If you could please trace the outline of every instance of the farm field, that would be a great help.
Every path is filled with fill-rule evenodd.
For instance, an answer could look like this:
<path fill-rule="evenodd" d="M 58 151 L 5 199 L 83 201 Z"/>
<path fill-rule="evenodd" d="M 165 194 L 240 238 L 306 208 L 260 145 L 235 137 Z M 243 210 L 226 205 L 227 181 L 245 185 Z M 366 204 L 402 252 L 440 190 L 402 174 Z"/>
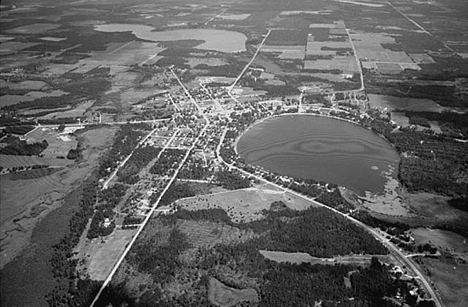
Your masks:
<path fill-rule="evenodd" d="M 129 243 L 136 231 L 137 230 L 125 230 L 117 230 L 104 240 L 99 239 L 95 239 L 91 242 L 80 248 L 79 246 L 75 251 L 79 254 L 76 255 L 77 259 L 83 258 L 87 259 L 86 266 L 80 267 L 77 269 L 89 275 L 91 279 L 100 281 L 105 280 L 120 257 L 120 251 Z"/>
<path fill-rule="evenodd" d="M 436 112 L 440 112 L 445 109 L 434 101 L 429 99 L 405 98 L 374 94 L 369 94 L 369 103 L 374 107 L 387 108 L 391 110 L 396 109 L 405 110 L 409 110 L 422 112 L 423 111 Z"/>
<path fill-rule="evenodd" d="M 14 174 L 1 175 L 1 199 L 0 203 L 2 212 L 1 219 L 1 268 L 17 255 L 27 243 L 35 226 L 48 214 L 62 205 L 62 200 L 71 189 L 89 175 L 90 170 L 94 168 L 102 151 L 110 141 L 109 137 L 115 132 L 115 128 L 102 128 L 90 131 L 79 134 L 83 139 L 83 159 L 85 163 L 67 165 L 54 162 L 58 160 L 70 164 L 69 159 L 56 159 L 57 155 L 67 155 L 68 150 L 61 141 L 57 141 L 53 133 L 49 134 L 50 141 L 55 141 L 45 158 L 9 156 L 6 161 L 11 166 L 26 166 L 35 163 L 41 164 L 51 162 L 55 166 L 63 166 L 61 170 L 51 175 L 34 179 L 24 180 L 14 180 L 8 179 Z M 38 131 L 38 135 L 43 137 L 42 132 Z"/>
<path fill-rule="evenodd" d="M 446 307 L 459 307 L 467 297 L 466 272 L 468 215 L 461 206 L 466 202 L 467 163 L 463 147 L 468 136 L 466 121 L 468 109 L 468 6 L 463 0 L 403 1 L 335 0 L 331 1 L 281 0 L 257 1 L 214 0 L 146 1 L 88 0 L 69 2 L 21 0 L 4 0 L 0 6 L 0 150 L 7 155 L 0 155 L 0 306 L 89 306 L 103 281 L 109 282 L 95 306 L 262 306 L 285 307 L 351 304 L 358 306 L 416 305 L 412 293 L 428 299 L 432 290 L 439 292 Z M 262 136 L 238 152 L 236 146 L 254 123 L 277 117 L 295 119 L 277 131 L 273 126 L 263 129 L 278 139 L 273 142 Z M 399 269 L 413 261 L 426 277 L 397 279 Z M 301 125 L 284 134 L 303 117 L 334 121 L 330 127 Z M 273 186 L 273 182 L 342 212 L 345 217 Z M 437 248 L 438 259 L 420 258 L 422 250 Z M 402 253 L 387 250 L 386 238 Z M 114 266 L 122 253 L 127 253 L 121 267 Z M 259 161 L 281 166 L 281 170 L 264 166 Z M 420 284 L 411 279 L 432 282 L 434 287 Z M 346 136 L 352 128 L 360 129 L 356 136 Z M 392 156 L 378 155 L 385 147 Z M 371 228 L 353 222 L 354 217 Z M 327 135 L 336 128 L 337 136 Z"/>
<path fill-rule="evenodd" d="M 466 278 L 468 271 L 468 265 L 465 263 L 460 263 L 456 260 L 449 257 L 447 258 L 437 259 L 423 258 L 420 260 L 428 273 L 429 271 L 430 278 L 436 286 L 444 302 L 446 307 L 463 307 L 468 299 L 468 282 Z"/>

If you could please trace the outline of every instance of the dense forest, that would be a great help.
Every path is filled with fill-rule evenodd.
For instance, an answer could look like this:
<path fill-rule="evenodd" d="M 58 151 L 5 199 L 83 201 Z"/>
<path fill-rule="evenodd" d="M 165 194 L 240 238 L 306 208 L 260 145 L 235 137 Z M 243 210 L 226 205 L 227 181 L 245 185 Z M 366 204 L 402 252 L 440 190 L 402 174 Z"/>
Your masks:
<path fill-rule="evenodd" d="M 178 164 L 182 158 L 186 153 L 184 150 L 176 149 L 168 149 L 164 151 L 156 162 L 149 170 L 150 173 L 159 175 L 164 176 L 164 175 L 171 176 L 177 167 Z"/>
<path fill-rule="evenodd" d="M 249 179 L 244 177 L 237 173 L 227 170 L 220 170 L 216 175 L 216 179 L 219 184 L 223 187 L 227 189 L 232 190 L 238 189 L 247 188 L 251 186 L 251 183 Z"/>
<path fill-rule="evenodd" d="M 81 187 L 77 187 L 80 192 L 80 199 L 78 208 L 74 212 L 69 224 L 69 232 L 63 236 L 59 243 L 53 246 L 53 255 L 50 261 L 52 268 L 53 275 L 57 282 L 58 286 L 51 292 L 47 294 L 46 299 L 50 306 L 84 306 L 89 305 L 95 294 L 101 282 L 92 281 L 86 276 L 78 276 L 76 270 L 77 264 L 77 260 L 73 258 L 74 249 L 78 243 L 82 234 L 85 230 L 89 220 L 93 216 L 97 193 L 97 183 L 95 175 L 91 175 L 91 177 L 83 183 Z"/>
<path fill-rule="evenodd" d="M 135 184 L 139 179 L 138 173 L 145 167 L 146 167 L 151 160 L 155 159 L 161 150 L 152 146 L 147 145 L 147 146 L 138 148 L 134 151 L 132 155 L 126 163 L 117 173 L 119 180 L 127 184 Z"/>
<path fill-rule="evenodd" d="M 99 175 L 103 177 L 107 176 L 113 170 L 114 170 L 121 160 L 122 160 L 132 152 L 146 131 L 150 130 L 152 128 L 146 124 L 126 124 L 121 126 L 115 137 L 114 142 L 111 148 L 107 152 L 104 157 L 100 163 L 99 168 Z"/>
<path fill-rule="evenodd" d="M 33 156 L 41 154 L 48 146 L 48 141 L 44 140 L 40 142 L 29 144 L 24 140 L 20 140 L 19 138 L 14 137 L 10 137 L 7 142 L 7 146 L 0 148 L 0 154 L 9 155 L 16 155 Z"/>
<path fill-rule="evenodd" d="M 321 301 L 323 306 L 398 306 L 384 297 L 392 297 L 398 292 L 410 306 L 416 306 L 416 299 L 409 292 L 414 286 L 411 281 L 402 281 L 389 272 L 390 267 L 383 264 L 375 256 L 368 266 L 346 264 L 322 265 L 279 263 L 266 259 L 259 253 L 260 249 L 291 252 L 300 251 L 321 257 L 364 253 L 376 255 L 387 253 L 386 249 L 369 234 L 340 216 L 322 208 L 311 208 L 301 212 L 281 208 L 267 212 L 264 220 L 239 224 L 230 221 L 225 211 L 218 209 L 206 209 L 193 212 L 181 209 L 173 215 L 159 217 L 151 221 L 146 234 L 140 236 L 127 258 L 127 262 L 120 270 L 135 272 L 114 280 L 101 297 L 98 306 L 123 306 L 193 306 L 214 306 L 208 295 L 210 286 L 207 280 L 213 278 L 234 289 L 251 289 L 258 294 L 261 301 L 254 306 L 311 306 Z M 238 228 L 244 233 L 252 231 L 257 234 L 251 240 L 204 244 L 192 238 L 192 234 L 179 226 L 184 221 L 195 221 L 205 232 L 225 224 L 226 230 Z M 151 279 L 144 282 L 137 277 L 148 273 Z M 247 300 L 240 306 L 253 306 Z"/>

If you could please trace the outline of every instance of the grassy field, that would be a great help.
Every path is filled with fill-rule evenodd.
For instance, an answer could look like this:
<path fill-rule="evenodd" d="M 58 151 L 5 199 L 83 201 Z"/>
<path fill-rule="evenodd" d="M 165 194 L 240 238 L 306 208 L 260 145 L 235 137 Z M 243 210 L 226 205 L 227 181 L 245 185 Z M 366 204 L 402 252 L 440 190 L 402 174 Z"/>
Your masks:
<path fill-rule="evenodd" d="M 221 224 L 207 221 L 200 221 L 182 220 L 178 225 L 179 229 L 186 234 L 188 241 L 194 246 L 213 246 L 217 244 L 227 244 L 244 242 L 253 238 L 256 236 L 252 231 L 243 230 L 225 224 Z"/>
<path fill-rule="evenodd" d="M 68 167 L 49 176 L 26 180 L 11 180 L 10 175 L 2 175 L 0 189 L 0 208 L 2 213 L 0 222 L 1 254 L 0 263 L 2 267 L 16 256 L 27 244 L 33 230 L 40 221 L 52 211 L 63 205 L 63 199 L 70 190 L 89 175 L 91 169 L 95 167 L 98 158 L 109 143 L 116 128 L 109 127 L 86 131 L 80 134 L 83 140 L 83 162 Z M 28 157 L 25 161 L 31 163 L 35 161 L 36 157 Z M 65 156 L 68 152 L 62 151 Z"/>
<path fill-rule="evenodd" d="M 321 258 L 313 257 L 306 253 L 291 253 L 275 251 L 262 250 L 258 251 L 266 258 L 273 261 L 278 262 L 289 262 L 294 264 L 309 263 L 313 265 L 315 264 L 330 265 L 334 265 L 338 263 L 357 264 L 370 264 L 372 256 L 371 255 L 351 256 L 343 256 L 332 258 Z"/>
<path fill-rule="evenodd" d="M 259 302 L 258 293 L 253 289 L 248 289 L 240 290 L 233 288 L 228 287 L 220 282 L 214 278 L 210 278 L 208 293 L 209 301 L 218 306 L 226 307 L 233 306 L 241 302 L 246 301 L 253 303 Z"/>
<path fill-rule="evenodd" d="M 422 258 L 422 263 L 429 272 L 430 278 L 434 283 L 446 307 L 465 307 L 468 300 L 468 279 L 466 278 L 468 275 L 468 264 L 461 264 L 451 258 L 434 259 L 428 258 Z"/>
<path fill-rule="evenodd" d="M 283 201 L 289 208 L 297 210 L 303 210 L 311 206 L 311 203 L 285 192 L 267 189 L 250 188 L 241 190 L 231 191 L 192 197 L 177 201 L 176 205 L 189 210 L 195 210 L 211 208 L 223 208 L 234 222 L 247 222 L 262 218 L 261 210 L 269 209 L 272 202 L 277 201 Z"/>
<path fill-rule="evenodd" d="M 411 236 L 415 239 L 415 243 L 419 245 L 423 245 L 427 243 L 431 244 L 436 247 L 443 250 L 451 251 L 455 253 L 459 253 L 464 254 L 468 259 L 468 244 L 463 236 L 456 234 L 452 232 L 438 229 L 422 228 L 416 228 L 411 230 Z"/>
<path fill-rule="evenodd" d="M 80 269 L 88 273 L 91 279 L 96 280 L 105 280 L 109 274 L 113 267 L 120 257 L 125 247 L 131 240 L 137 229 L 133 229 L 131 230 L 115 230 L 110 236 L 105 238 L 105 240 L 95 239 L 83 248 L 78 250 L 80 254 L 76 257 L 82 257 L 87 258 L 87 263 L 85 267 Z"/>
<path fill-rule="evenodd" d="M 28 156 L 6 155 L 0 155 L 0 166 L 6 168 L 10 168 L 22 166 L 44 165 L 57 166 L 64 166 L 69 165 L 75 163 L 71 160 L 54 158 L 50 158 L 34 156 Z"/>
<path fill-rule="evenodd" d="M 68 231 L 69 221 L 79 198 L 79 191 L 69 194 L 65 198 L 64 205 L 53 211 L 40 221 L 37 224 L 32 232 L 29 245 L 24 249 L 20 255 L 6 265 L 0 272 L 0 288 L 1 292 L 0 301 L 0 306 L 10 306 L 27 307 L 31 306 L 42 307 L 48 306 L 44 296 L 57 285 L 52 274 L 49 260 L 51 259 L 53 252 L 52 246 L 58 242 L 66 231 Z M 2 247 L 2 261 L 4 251 Z M 25 232 L 28 230 L 24 229 L 21 231 Z"/>
<path fill-rule="evenodd" d="M 75 137 L 70 136 L 66 133 L 58 133 L 55 129 L 49 128 L 39 128 L 27 135 L 27 140 L 33 142 L 41 142 L 45 139 L 48 143 L 48 147 L 42 152 L 43 157 L 48 158 L 58 158 L 60 157 L 65 158 L 67 155 L 70 149 L 75 149 L 78 143 Z"/>

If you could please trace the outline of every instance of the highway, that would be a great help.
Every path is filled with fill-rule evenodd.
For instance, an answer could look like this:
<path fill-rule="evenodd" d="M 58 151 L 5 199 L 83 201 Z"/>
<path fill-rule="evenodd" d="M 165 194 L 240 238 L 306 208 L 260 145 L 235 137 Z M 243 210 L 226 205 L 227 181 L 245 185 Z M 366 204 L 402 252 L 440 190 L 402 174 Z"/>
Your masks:
<path fill-rule="evenodd" d="M 358 56 L 357 51 L 351 37 L 348 29 L 347 28 L 345 29 L 348 36 L 349 41 L 353 50 L 354 55 L 359 73 L 360 75 L 360 79 L 361 85 L 359 89 L 356 91 L 362 91 L 365 89 L 363 73 L 360 61 Z"/>
<path fill-rule="evenodd" d="M 201 109 L 189 92 L 182 83 L 175 73 L 173 73 L 184 90 L 187 94 L 190 99 L 201 113 L 205 119 L 206 123 L 200 132 L 190 148 L 186 153 L 184 157 L 180 162 L 176 170 L 168 183 L 160 194 L 155 203 L 151 207 L 150 211 L 146 214 L 145 218 L 130 242 L 127 245 L 124 251 L 113 268 L 108 276 L 103 283 L 93 301 L 90 306 L 93 307 L 96 303 L 104 290 L 110 282 L 117 271 L 119 267 L 146 225 L 155 211 L 159 204 L 162 198 L 165 194 L 172 184 L 176 179 L 182 167 L 190 155 L 191 152 L 195 147 L 198 143 L 201 137 L 206 131 L 209 125 L 209 121 L 207 117 L 203 113 Z M 152 134 L 154 130 L 147 136 L 148 137 Z M 171 142 L 167 142 L 166 145 L 167 145 Z"/>
<path fill-rule="evenodd" d="M 404 264 L 416 274 L 423 286 L 434 302 L 437 307 L 442 307 L 444 306 L 432 287 L 425 277 L 411 259 L 406 257 L 399 249 L 375 229 L 348 215 L 335 209 L 325 205 L 315 200 L 290 189 L 269 181 L 260 176 L 248 172 L 233 165 L 229 164 L 219 156 L 222 161 L 227 167 L 236 169 L 238 171 L 250 177 L 253 177 L 263 182 L 267 183 L 294 195 L 300 197 L 317 205 L 328 209 L 346 218 L 369 232 L 378 240 L 388 248 L 393 255 L 397 258 L 399 262 Z"/>
<path fill-rule="evenodd" d="M 397 247 L 390 242 L 380 233 L 376 230 L 346 214 L 325 205 L 313 199 L 275 183 L 269 181 L 260 176 L 248 172 L 233 165 L 229 164 L 223 160 L 219 152 L 227 129 L 224 129 L 221 140 L 217 147 L 216 152 L 219 161 L 230 169 L 234 169 L 250 177 L 254 177 L 260 181 L 275 186 L 283 191 L 288 192 L 298 197 L 302 198 L 319 206 L 324 207 L 346 218 L 357 225 L 365 229 L 369 232 L 378 240 L 388 248 L 398 261 L 415 273 L 425 290 L 433 300 L 437 307 L 442 307 L 444 306 L 437 295 L 434 290 L 416 265 L 412 262 L 411 258 L 407 258 Z M 103 291 L 112 280 L 113 276 L 139 236 L 158 206 L 161 200 L 171 185 L 176 179 L 182 167 L 201 138 L 205 133 L 210 124 L 209 119 L 176 74 L 171 68 L 172 73 L 184 91 L 187 96 L 197 109 L 199 113 L 203 116 L 205 123 L 192 145 L 187 151 L 184 157 L 180 162 L 176 170 L 154 204 L 152 205 L 150 210 L 146 215 L 144 220 L 139 228 L 104 282 L 92 303 L 91 307 L 96 303 Z M 268 33 L 250 62 L 246 66 L 231 87 L 232 88 L 237 82 L 257 55 L 263 43 L 270 32 Z"/>
<path fill-rule="evenodd" d="M 264 44 L 266 40 L 270 34 L 272 30 L 270 28 L 259 46 L 253 56 L 249 62 L 243 69 L 231 86 L 229 87 L 228 92 L 229 94 L 243 75 L 253 62 L 258 54 L 260 50 Z"/>

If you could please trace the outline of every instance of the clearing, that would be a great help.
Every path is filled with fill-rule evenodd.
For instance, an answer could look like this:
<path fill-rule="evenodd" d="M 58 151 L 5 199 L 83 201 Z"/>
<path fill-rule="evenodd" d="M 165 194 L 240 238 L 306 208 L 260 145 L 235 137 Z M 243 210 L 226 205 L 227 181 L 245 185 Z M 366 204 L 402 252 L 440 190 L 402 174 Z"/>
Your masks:
<path fill-rule="evenodd" d="M 228 287 L 216 279 L 211 277 L 210 280 L 208 294 L 209 301 L 218 306 L 226 307 L 233 306 L 239 303 L 244 301 L 248 301 L 254 303 L 258 303 L 259 299 L 257 293 L 254 289 L 248 289 L 240 290 L 233 288 Z"/>
<path fill-rule="evenodd" d="M 180 200 L 175 203 L 175 206 L 179 206 L 185 209 L 193 211 L 203 209 L 220 208 L 225 210 L 233 222 L 248 222 L 263 218 L 261 211 L 265 209 L 269 210 L 272 202 L 281 201 L 287 205 L 290 209 L 299 210 L 305 210 L 313 204 L 298 197 L 285 192 L 263 188 L 249 188 L 234 191 L 222 192 L 216 194 L 200 195 Z"/>

